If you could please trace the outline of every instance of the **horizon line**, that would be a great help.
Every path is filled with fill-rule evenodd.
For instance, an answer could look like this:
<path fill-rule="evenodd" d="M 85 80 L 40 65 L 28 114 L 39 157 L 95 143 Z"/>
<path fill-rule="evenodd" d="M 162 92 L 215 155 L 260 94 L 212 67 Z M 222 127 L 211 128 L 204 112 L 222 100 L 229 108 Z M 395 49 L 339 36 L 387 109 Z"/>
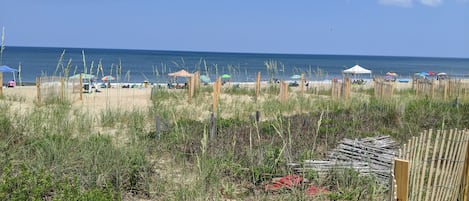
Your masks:
<path fill-rule="evenodd" d="M 289 55 L 312 56 L 316 56 L 320 55 L 325 56 L 358 56 L 381 57 L 393 57 L 416 58 L 430 58 L 453 59 L 469 59 L 469 57 L 444 56 L 419 56 L 397 55 L 383 55 L 375 54 L 377 55 L 369 54 L 364 55 L 356 54 L 334 54 L 330 53 L 320 54 L 296 53 L 284 53 L 278 52 L 274 53 L 270 52 L 251 52 L 221 51 L 217 51 L 195 50 L 164 50 L 150 49 L 128 48 L 112 48 L 90 47 L 65 47 L 43 46 L 20 46 L 22 45 L 11 46 L 5 45 L 4 52 L 8 47 L 19 48 L 45 48 L 68 49 L 80 49 L 109 50 L 123 50 L 144 51 L 177 52 L 205 53 L 222 54 L 253 54 L 276 55 Z"/>

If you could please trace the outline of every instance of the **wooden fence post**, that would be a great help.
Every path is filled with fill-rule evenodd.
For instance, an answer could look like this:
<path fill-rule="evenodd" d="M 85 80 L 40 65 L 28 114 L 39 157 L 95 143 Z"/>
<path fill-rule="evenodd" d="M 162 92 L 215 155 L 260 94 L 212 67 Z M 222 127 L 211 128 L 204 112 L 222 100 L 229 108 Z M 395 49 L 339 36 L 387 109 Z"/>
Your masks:
<path fill-rule="evenodd" d="M 64 101 L 65 99 L 65 81 L 64 77 L 61 77 L 60 81 L 61 83 L 61 100 Z"/>
<path fill-rule="evenodd" d="M 304 96 L 304 87 L 305 83 L 304 74 L 301 74 L 301 95 Z"/>
<path fill-rule="evenodd" d="M 260 86 L 261 88 L 260 81 L 261 72 L 259 71 L 257 75 L 256 82 L 256 102 L 259 98 L 260 92 Z"/>
<path fill-rule="evenodd" d="M 158 139 L 160 139 L 161 131 L 161 123 L 160 118 L 157 114 L 155 117 L 155 124 L 156 132 Z"/>
<path fill-rule="evenodd" d="M 394 170 L 397 187 L 397 200 L 400 201 L 407 201 L 408 199 L 408 193 L 409 173 L 409 161 L 405 160 L 396 159 L 395 162 Z"/>
<path fill-rule="evenodd" d="M 444 95 L 444 100 L 448 99 L 447 98 L 447 94 L 448 86 L 449 81 L 446 81 L 445 85 L 444 86 L 444 93 L 443 97 Z"/>
<path fill-rule="evenodd" d="M 416 81 L 416 85 L 415 83 L 416 87 L 415 88 L 416 92 L 416 96 L 420 95 L 419 94 L 419 80 L 418 79 L 414 80 Z"/>
<path fill-rule="evenodd" d="M 212 113 L 216 113 L 217 112 L 218 98 L 220 90 L 220 79 L 217 79 L 213 86 L 213 90 L 212 105 Z"/>
<path fill-rule="evenodd" d="M 260 121 L 260 111 L 256 111 L 255 119 L 257 123 Z"/>
<path fill-rule="evenodd" d="M 214 113 L 211 113 L 210 124 L 210 140 L 213 140 L 215 138 L 217 130 L 216 123 L 216 118 Z"/>
<path fill-rule="evenodd" d="M 37 77 L 36 80 L 37 96 L 37 104 L 39 108 L 41 105 L 41 95 L 40 84 L 41 86 L 40 79 L 41 81 L 40 77 Z"/>
<path fill-rule="evenodd" d="M 83 86 L 82 73 L 80 73 L 80 81 L 79 79 L 80 87 L 80 91 L 79 89 L 80 97 L 80 101 L 84 100 L 83 99 Z"/>
<path fill-rule="evenodd" d="M 189 78 L 188 87 L 188 103 L 191 104 L 192 100 L 192 90 L 193 86 L 194 76 L 190 76 Z"/>
<path fill-rule="evenodd" d="M 289 96 L 288 92 L 289 88 L 288 83 L 284 82 L 284 89 L 285 87 L 284 92 L 284 98 L 285 102 L 288 102 L 288 96 Z"/>
<path fill-rule="evenodd" d="M 333 79 L 331 82 L 331 96 L 333 100 L 335 92 L 334 90 L 335 86 L 335 82 Z"/>
<path fill-rule="evenodd" d="M 465 163 L 465 170 L 463 176 L 462 190 L 463 196 L 462 201 L 469 201 L 469 146 L 467 146 L 466 156 Z"/>
<path fill-rule="evenodd" d="M 3 73 L 0 72 L 0 96 L 4 95 L 3 94 Z"/>
<path fill-rule="evenodd" d="M 380 85 L 380 98 L 383 98 L 384 96 L 384 91 L 385 85 L 381 80 Z"/>

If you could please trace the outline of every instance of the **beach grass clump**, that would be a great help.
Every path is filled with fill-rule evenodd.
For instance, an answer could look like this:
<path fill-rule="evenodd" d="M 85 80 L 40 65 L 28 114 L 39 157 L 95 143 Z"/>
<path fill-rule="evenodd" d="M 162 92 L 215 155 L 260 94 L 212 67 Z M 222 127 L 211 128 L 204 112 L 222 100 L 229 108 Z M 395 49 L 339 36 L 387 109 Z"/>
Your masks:
<path fill-rule="evenodd" d="M 3 181 L 0 185 L 0 199 L 3 200 L 104 200 L 102 201 L 121 200 L 119 195 L 111 188 L 94 188 L 83 190 L 77 178 L 60 179 L 54 178 L 49 171 L 42 169 L 35 171 L 24 165 L 14 165 L 9 162 L 3 165 L 2 173 L 0 175 L 1 180 Z"/>
<path fill-rule="evenodd" d="M 82 187 L 86 189 L 101 188 L 103 187 L 112 188 L 118 192 L 128 191 L 131 192 L 148 193 L 148 188 L 146 180 L 149 178 L 150 168 L 148 161 L 146 160 L 144 150 L 139 149 L 139 145 L 135 144 L 129 145 L 125 148 L 117 147 L 109 136 L 90 136 L 86 138 L 80 138 L 62 135 L 48 135 L 35 137 L 25 139 L 23 148 L 14 155 L 21 156 L 25 158 L 24 164 L 33 170 L 48 169 L 54 177 L 62 177 L 69 178 L 78 177 Z"/>

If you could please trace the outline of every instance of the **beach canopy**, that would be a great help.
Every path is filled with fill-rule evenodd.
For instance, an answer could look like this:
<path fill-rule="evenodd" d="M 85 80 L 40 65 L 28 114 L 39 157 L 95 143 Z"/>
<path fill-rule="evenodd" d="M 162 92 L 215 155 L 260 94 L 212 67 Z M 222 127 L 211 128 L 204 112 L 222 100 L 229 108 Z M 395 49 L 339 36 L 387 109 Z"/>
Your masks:
<path fill-rule="evenodd" d="M 17 70 L 5 65 L 1 65 L 3 66 L 0 66 L 0 72 L 2 73 L 6 72 L 4 73 L 8 73 L 12 72 L 10 73 L 18 72 L 18 70 Z"/>
<path fill-rule="evenodd" d="M 89 74 L 81 73 L 82 79 L 93 79 L 95 76 L 91 74 Z M 71 79 L 78 79 L 80 78 L 80 74 L 75 74 L 75 75 L 68 77 Z"/>
<path fill-rule="evenodd" d="M 179 77 L 190 77 L 194 75 L 190 73 L 185 70 L 181 70 L 176 72 L 170 73 L 169 72 L 168 76 Z"/>
<path fill-rule="evenodd" d="M 231 75 L 227 74 L 224 74 L 220 77 L 226 79 L 232 78 L 231 77 Z"/>
<path fill-rule="evenodd" d="M 343 73 L 356 74 L 371 74 L 371 70 L 366 69 L 358 65 L 356 65 L 352 67 L 343 71 Z"/>

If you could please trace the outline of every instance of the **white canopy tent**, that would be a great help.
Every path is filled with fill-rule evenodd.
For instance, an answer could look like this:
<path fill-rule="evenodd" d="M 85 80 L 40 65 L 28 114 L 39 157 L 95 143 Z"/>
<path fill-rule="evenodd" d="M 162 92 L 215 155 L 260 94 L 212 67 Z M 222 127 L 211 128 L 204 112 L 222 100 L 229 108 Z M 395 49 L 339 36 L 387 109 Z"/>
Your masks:
<path fill-rule="evenodd" d="M 370 74 L 371 76 L 372 71 L 364 68 L 358 65 L 356 65 L 352 67 L 343 71 L 344 74 Z"/>

